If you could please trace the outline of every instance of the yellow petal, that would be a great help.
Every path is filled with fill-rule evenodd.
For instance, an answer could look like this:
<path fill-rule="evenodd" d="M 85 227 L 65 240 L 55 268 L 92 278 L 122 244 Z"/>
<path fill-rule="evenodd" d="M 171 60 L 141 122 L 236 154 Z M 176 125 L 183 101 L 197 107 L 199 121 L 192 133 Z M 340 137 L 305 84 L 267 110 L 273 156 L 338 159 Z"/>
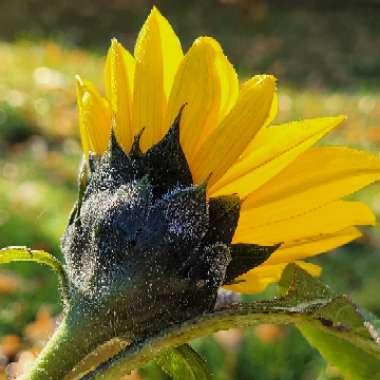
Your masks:
<path fill-rule="evenodd" d="M 291 214 L 285 213 L 278 209 L 272 210 L 267 207 L 255 208 L 249 210 L 241 213 L 238 225 L 233 240 L 236 243 L 255 243 L 264 245 L 278 243 L 285 243 L 290 241 L 303 239 L 311 236 L 334 233 L 348 227 L 356 225 L 374 225 L 376 221 L 375 216 L 368 206 L 360 202 L 340 201 L 336 201 L 306 212 L 299 211 Z"/>
<path fill-rule="evenodd" d="M 134 59 L 128 51 L 115 39 L 113 39 L 109 50 L 107 56 L 105 64 L 105 85 L 106 95 L 111 105 L 115 120 L 114 127 L 114 132 L 117 140 L 126 153 L 130 150 L 134 136 L 132 130 L 131 124 L 132 110 L 132 86 L 134 78 L 135 64 Z"/>
<path fill-rule="evenodd" d="M 226 57 L 217 41 L 209 37 L 201 37 L 196 40 L 185 56 L 178 69 L 168 103 L 167 125 L 171 125 L 182 106 L 186 103 L 181 120 L 181 144 L 190 165 L 198 147 L 215 128 L 222 119 L 230 110 L 236 101 L 239 91 L 239 83 L 235 70 Z"/>
<path fill-rule="evenodd" d="M 362 236 L 361 232 L 355 227 L 349 227 L 335 233 L 329 234 L 325 234 L 313 236 L 300 240 L 284 243 L 277 251 L 276 250 L 266 262 L 266 264 L 276 264 L 290 262 L 314 256 L 337 248 L 357 239 Z"/>
<path fill-rule="evenodd" d="M 110 137 L 111 125 L 111 111 L 107 100 L 101 97 L 96 88 L 88 81 L 84 81 L 77 75 L 77 101 L 79 112 L 79 117 L 80 131 L 83 149 L 86 157 L 88 156 L 88 152 L 90 151 L 99 155 L 104 153 L 108 146 Z"/>
<path fill-rule="evenodd" d="M 167 102 L 174 78 L 179 64 L 183 56 L 183 54 L 180 42 L 166 18 L 161 15 L 155 6 L 151 12 L 141 30 L 137 39 L 134 53 L 136 61 L 136 66 L 134 88 L 133 119 L 133 131 L 135 135 L 139 133 L 142 128 L 145 128 L 141 140 L 141 148 L 144 152 L 160 140 L 165 134 L 167 130 L 167 126 L 164 119 L 166 114 Z"/>
<path fill-rule="evenodd" d="M 230 112 L 216 129 L 211 134 L 199 150 L 191 165 L 191 169 L 195 183 L 199 183 L 210 177 L 208 186 L 212 186 L 241 155 L 257 132 L 266 122 L 269 116 L 273 98 L 275 91 L 275 80 L 273 76 L 265 75 L 260 75 L 252 78 L 242 86 L 237 102 Z"/>
<path fill-rule="evenodd" d="M 255 137 L 245 152 L 243 157 L 227 171 L 227 172 L 209 191 L 210 195 L 215 196 L 226 194 L 236 193 L 243 198 L 258 188 L 285 168 L 292 162 L 302 153 L 308 149 L 326 134 L 342 122 L 346 118 L 343 116 L 305 120 L 278 125 L 262 129 Z"/>
<path fill-rule="evenodd" d="M 268 285 L 279 282 L 287 263 L 272 265 L 266 265 L 265 263 L 238 277 L 236 280 L 238 283 L 231 285 L 223 285 L 225 289 L 245 294 L 255 294 L 264 291 Z M 321 268 L 318 266 L 313 264 L 300 261 L 296 261 L 296 264 L 313 276 L 318 277 L 321 272 Z"/>
<path fill-rule="evenodd" d="M 380 179 L 380 161 L 376 156 L 353 149 L 341 147 L 321 147 L 310 149 L 301 155 L 283 171 L 246 198 L 242 206 L 242 212 L 254 208 L 265 207 L 269 210 L 279 209 L 285 215 L 291 215 L 300 211 L 306 211 L 348 195 Z"/>
<path fill-rule="evenodd" d="M 273 97 L 272 102 L 269 113 L 266 123 L 266 125 L 270 125 L 277 116 L 279 107 L 279 102 L 278 95 L 276 92 Z M 244 151 L 243 155 L 245 153 Z M 249 144 L 248 147 L 249 149 Z"/>
<path fill-rule="evenodd" d="M 278 94 L 275 92 L 273 96 L 268 116 L 265 122 L 261 128 L 254 137 L 241 155 L 238 161 L 242 160 L 244 158 L 248 155 L 252 153 L 253 147 L 253 146 L 257 146 L 256 141 L 256 140 L 262 133 L 264 131 L 270 126 L 277 116 L 278 115 L 279 105 L 279 101 Z M 224 177 L 223 175 L 222 180 Z M 218 184 L 220 181 L 219 179 Z"/>

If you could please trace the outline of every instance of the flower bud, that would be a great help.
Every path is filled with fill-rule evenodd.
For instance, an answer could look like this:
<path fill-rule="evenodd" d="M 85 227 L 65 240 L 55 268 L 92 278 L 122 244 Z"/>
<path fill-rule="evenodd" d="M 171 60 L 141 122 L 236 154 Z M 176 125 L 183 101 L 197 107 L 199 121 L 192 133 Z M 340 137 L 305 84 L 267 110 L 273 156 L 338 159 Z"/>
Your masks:
<path fill-rule="evenodd" d="M 133 338 L 149 335 L 173 323 L 182 321 L 212 310 L 215 304 L 218 288 L 223 284 L 231 258 L 229 246 L 238 221 L 240 204 L 239 198 L 235 196 L 207 199 L 207 184 L 193 185 L 191 173 L 179 142 L 179 120 L 178 118 L 164 139 L 144 154 L 139 149 L 139 136 L 137 137 L 129 154 L 125 154 L 113 136 L 108 150 L 102 157 L 90 156 L 84 168 L 85 179 L 80 197 L 62 241 L 62 249 L 65 255 L 71 288 L 72 302 L 85 303 L 90 307 L 118 317 L 121 322 L 115 324 L 119 334 Z"/>

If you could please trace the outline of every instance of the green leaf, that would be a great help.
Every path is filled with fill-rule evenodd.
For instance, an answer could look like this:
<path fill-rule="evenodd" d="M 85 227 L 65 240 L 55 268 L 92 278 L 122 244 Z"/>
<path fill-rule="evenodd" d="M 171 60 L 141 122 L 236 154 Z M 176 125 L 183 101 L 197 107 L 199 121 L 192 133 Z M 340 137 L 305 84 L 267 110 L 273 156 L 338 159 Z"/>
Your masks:
<path fill-rule="evenodd" d="M 191 348 L 188 344 L 184 344 L 166 352 L 155 359 L 156 363 L 170 376 L 175 380 L 210 380 L 211 378 L 204 360 L 200 357 L 198 353 Z"/>
<path fill-rule="evenodd" d="M 0 264 L 5 264 L 7 263 L 24 261 L 29 262 L 34 262 L 40 264 L 45 265 L 49 267 L 55 271 L 59 278 L 63 291 L 66 291 L 68 287 L 67 282 L 67 278 L 66 273 L 60 261 L 52 255 L 44 251 L 40 250 L 33 250 L 29 248 L 21 246 L 12 246 L 0 249 Z"/>
<path fill-rule="evenodd" d="M 299 324 L 297 326 L 309 343 L 320 351 L 323 357 L 332 365 L 339 369 L 345 380 L 376 380 L 380 379 L 380 362 L 379 358 L 372 355 L 366 351 L 343 339 L 333 334 L 326 330 L 321 330 L 306 324 Z"/>
<path fill-rule="evenodd" d="M 312 276 L 295 264 L 288 264 L 283 273 L 279 283 L 281 294 L 288 303 L 296 304 L 300 302 L 318 300 L 330 300 L 334 295 L 330 288 L 325 285 L 320 281 Z"/>
<path fill-rule="evenodd" d="M 321 321 L 321 325 L 314 326 L 309 323 L 301 323 L 296 325 L 312 346 L 318 349 L 322 355 L 329 363 L 338 368 L 346 380 L 373 380 L 380 379 L 380 356 L 379 347 L 380 339 L 375 324 L 365 317 L 364 313 L 345 296 L 337 296 L 327 287 L 294 265 L 289 265 L 285 271 L 280 284 L 289 301 L 298 302 L 322 299 L 332 299 L 327 304 L 317 310 L 314 315 Z M 351 341 L 346 340 L 348 335 L 352 336 Z"/>

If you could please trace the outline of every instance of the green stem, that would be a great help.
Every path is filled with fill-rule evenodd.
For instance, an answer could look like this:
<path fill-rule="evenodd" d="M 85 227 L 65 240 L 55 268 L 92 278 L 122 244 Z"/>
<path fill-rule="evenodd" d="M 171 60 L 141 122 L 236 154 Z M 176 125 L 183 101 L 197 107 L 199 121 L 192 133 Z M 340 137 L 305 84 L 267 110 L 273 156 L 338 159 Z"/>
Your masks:
<path fill-rule="evenodd" d="M 179 346 L 196 338 L 209 335 L 220 330 L 225 330 L 234 327 L 241 327 L 252 326 L 263 323 L 288 324 L 293 324 L 308 321 L 312 319 L 311 315 L 307 313 L 303 314 L 297 307 L 276 307 L 270 302 L 260 302 L 252 304 L 239 304 L 228 307 L 170 327 L 163 331 L 158 335 L 133 344 L 121 351 L 110 360 L 101 364 L 94 370 L 86 374 L 81 380 L 115 380 L 120 379 L 134 369 L 144 366 L 151 360 L 167 352 L 173 348 Z"/>
<path fill-rule="evenodd" d="M 368 335 L 357 333 L 361 329 L 348 327 L 346 331 L 335 329 L 328 325 L 324 325 L 321 319 L 321 311 L 329 307 L 334 307 L 335 315 L 341 315 L 342 311 L 347 312 L 349 303 L 341 303 L 339 297 L 335 299 L 323 299 L 301 302 L 297 305 L 288 304 L 286 300 L 265 301 L 248 304 L 236 304 L 179 324 L 170 326 L 157 335 L 135 343 L 122 350 L 112 358 L 101 364 L 95 369 L 85 375 L 81 380 L 118 380 L 136 368 L 144 366 L 151 360 L 167 352 L 173 348 L 200 337 L 209 335 L 217 331 L 231 328 L 252 326 L 264 323 L 283 324 L 291 324 L 307 326 L 326 332 L 339 338 L 342 344 L 351 344 L 377 360 L 380 360 L 380 351 L 378 345 Z"/>
<path fill-rule="evenodd" d="M 89 354 L 102 344 L 109 339 L 109 328 L 106 326 L 99 326 L 99 321 L 95 318 L 91 318 L 90 315 L 76 309 L 72 308 L 68 312 L 55 332 L 37 359 L 30 371 L 19 380 L 61 380 Z"/>

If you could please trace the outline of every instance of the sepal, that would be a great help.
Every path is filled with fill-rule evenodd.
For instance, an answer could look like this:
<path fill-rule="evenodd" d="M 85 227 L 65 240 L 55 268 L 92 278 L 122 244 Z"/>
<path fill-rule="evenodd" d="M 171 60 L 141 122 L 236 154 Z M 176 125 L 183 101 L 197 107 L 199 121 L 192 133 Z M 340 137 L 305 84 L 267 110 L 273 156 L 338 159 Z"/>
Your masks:
<path fill-rule="evenodd" d="M 230 246 L 231 252 L 231 261 L 227 268 L 224 284 L 228 285 L 233 283 L 236 278 L 254 268 L 262 264 L 279 248 L 281 244 L 272 246 L 262 246 L 254 244 L 234 244 Z"/>
<path fill-rule="evenodd" d="M 240 198 L 236 195 L 229 195 L 227 196 L 222 196 L 209 199 L 209 208 L 210 224 L 208 232 L 204 240 L 206 244 L 208 243 L 221 242 L 227 244 L 231 243 L 234 233 L 238 223 L 240 211 Z"/>
<path fill-rule="evenodd" d="M 151 179 L 154 186 L 154 193 L 158 196 L 162 195 L 168 191 L 178 186 L 179 184 L 183 186 L 191 186 L 193 183 L 191 172 L 180 142 L 180 126 L 183 107 L 182 107 L 177 117 L 170 128 L 168 132 L 163 139 L 151 148 L 147 152 L 143 159 L 144 164 Z"/>

